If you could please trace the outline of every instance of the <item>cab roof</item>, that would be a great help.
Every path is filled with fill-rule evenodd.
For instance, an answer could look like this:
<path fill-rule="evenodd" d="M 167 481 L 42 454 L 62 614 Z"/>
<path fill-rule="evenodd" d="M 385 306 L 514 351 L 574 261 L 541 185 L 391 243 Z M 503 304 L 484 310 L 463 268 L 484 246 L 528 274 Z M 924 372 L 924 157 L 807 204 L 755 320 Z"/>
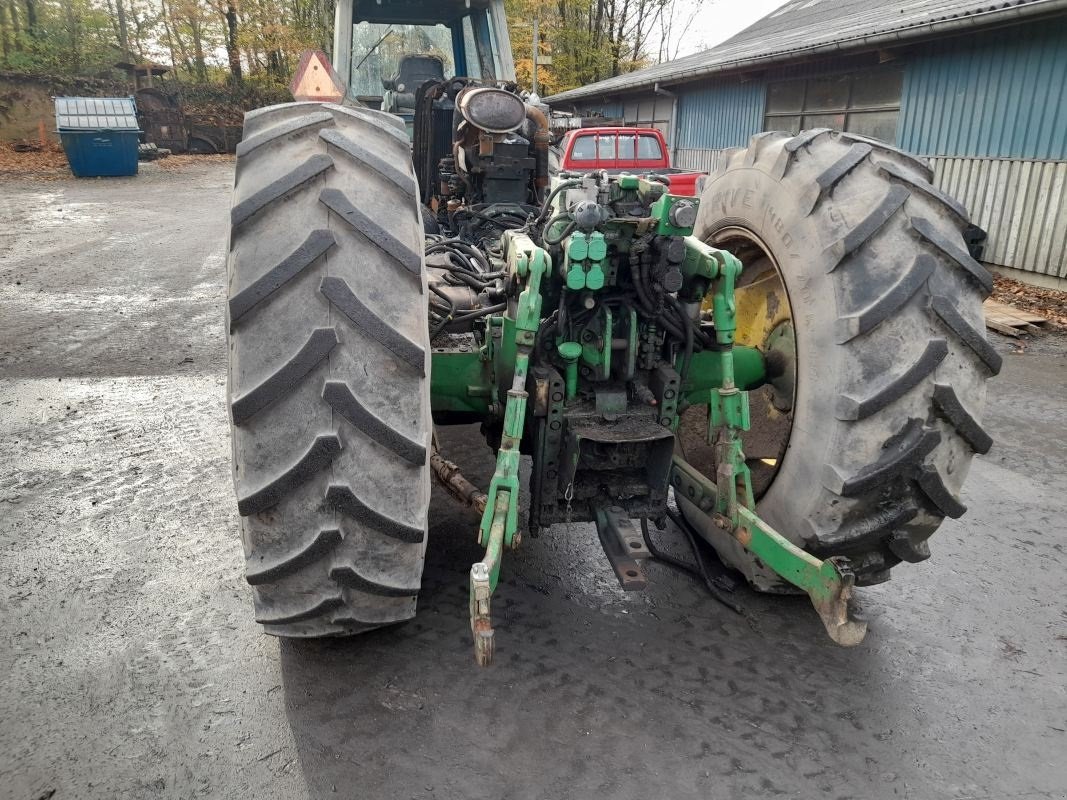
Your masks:
<path fill-rule="evenodd" d="M 490 4 L 489 0 L 413 0 L 384 0 L 380 3 L 376 0 L 356 0 L 353 16 L 354 23 L 367 22 L 393 24 L 417 24 L 422 25 L 447 24 L 475 10 L 483 10 L 488 8 Z"/>

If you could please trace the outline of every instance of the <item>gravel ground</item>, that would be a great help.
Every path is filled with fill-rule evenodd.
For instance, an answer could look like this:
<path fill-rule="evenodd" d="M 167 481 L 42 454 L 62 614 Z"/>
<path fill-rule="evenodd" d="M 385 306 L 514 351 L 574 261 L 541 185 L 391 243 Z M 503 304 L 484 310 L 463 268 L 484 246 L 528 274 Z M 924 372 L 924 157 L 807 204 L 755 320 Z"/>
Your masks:
<path fill-rule="evenodd" d="M 892 583 L 858 592 L 871 629 L 864 644 L 848 651 L 829 644 L 807 602 L 739 593 L 741 618 L 711 602 L 690 580 L 651 563 L 649 590 L 628 595 L 617 588 L 589 525 L 562 526 L 507 556 L 496 602 L 498 664 L 484 671 L 471 664 L 465 574 L 477 556 L 470 514 L 436 497 L 420 614 L 409 624 L 350 640 L 290 643 L 262 636 L 252 620 L 229 470 L 223 323 L 225 233 L 232 165 L 212 162 L 167 171 L 148 164 L 135 179 L 35 182 L 6 179 L 0 191 L 0 615 L 0 798 L 169 798 L 703 798 L 707 797 L 964 798 L 1064 797 L 1067 781 L 1067 612 L 1064 597 L 1067 491 L 1067 343 L 1052 335 L 1020 351 L 1000 339 L 1006 365 L 992 392 L 986 419 L 999 444 L 973 467 L 963 498 L 971 511 L 936 534 L 931 561 L 898 570 Z M 479 477 L 492 466 L 473 429 L 446 431 L 445 450 Z"/>

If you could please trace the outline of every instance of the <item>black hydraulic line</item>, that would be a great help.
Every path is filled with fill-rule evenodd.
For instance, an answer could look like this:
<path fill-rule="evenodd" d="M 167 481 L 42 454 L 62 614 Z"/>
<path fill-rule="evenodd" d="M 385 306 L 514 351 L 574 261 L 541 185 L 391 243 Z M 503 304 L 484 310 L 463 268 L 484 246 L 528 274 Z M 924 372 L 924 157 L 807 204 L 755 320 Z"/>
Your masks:
<path fill-rule="evenodd" d="M 470 210 L 491 217 L 511 217 L 517 219 L 521 219 L 524 223 L 531 217 L 541 212 L 540 206 L 525 205 L 521 207 L 521 211 L 514 208 L 502 208 L 481 204 L 469 207 Z"/>
<path fill-rule="evenodd" d="M 510 219 L 518 221 L 524 225 L 529 219 L 530 215 L 512 211 L 501 210 L 492 213 L 488 212 L 482 212 L 495 219 L 497 218 Z"/>
<path fill-rule="evenodd" d="M 480 266 L 482 272 L 491 272 L 491 266 L 482 253 L 476 248 L 469 244 L 458 239 L 453 238 L 431 243 L 426 248 L 426 254 L 453 251 L 458 252 L 468 256 Z"/>
<path fill-rule="evenodd" d="M 698 580 L 702 580 L 702 577 L 697 566 L 686 562 L 671 555 L 659 549 L 652 539 L 649 531 L 647 518 L 641 518 L 641 529 L 645 545 L 654 558 L 680 571 L 685 573 Z"/>
<path fill-rule="evenodd" d="M 710 576 L 699 552 L 698 545 L 694 535 L 687 524 L 680 520 L 674 512 L 668 509 L 668 515 L 683 532 L 687 538 L 697 564 L 691 565 L 664 552 L 657 547 L 651 538 L 648 528 L 647 519 L 641 518 L 641 525 L 643 537 L 646 546 L 654 558 L 698 580 L 702 581 L 713 599 L 738 614 L 743 614 L 742 608 L 725 594 L 714 582 Z"/>
<path fill-rule="evenodd" d="M 559 310 L 555 309 L 548 317 L 541 321 L 536 334 L 535 345 L 535 361 L 545 357 L 544 343 L 551 336 L 552 332 L 558 330 Z"/>
<path fill-rule="evenodd" d="M 453 317 L 455 310 L 455 305 L 449 297 L 432 284 L 429 284 L 428 288 L 433 293 L 444 300 L 447 304 L 449 309 L 447 315 L 443 317 L 437 327 L 431 330 L 430 335 L 431 340 L 437 336 L 445 327 L 453 321 Z"/>
<path fill-rule="evenodd" d="M 430 291 L 438 297 L 442 299 L 447 305 L 447 313 L 453 313 L 455 310 L 455 305 L 449 296 L 436 287 L 432 282 L 429 286 Z M 430 308 L 436 311 L 433 306 L 433 298 L 431 298 Z"/>
<path fill-rule="evenodd" d="M 645 286 L 643 279 L 640 255 L 640 251 L 632 248 L 629 259 L 631 270 L 631 277 L 637 294 L 638 304 L 642 312 L 647 316 L 656 316 L 655 308 Z"/>
<path fill-rule="evenodd" d="M 457 280 L 469 286 L 474 289 L 481 291 L 492 285 L 492 281 L 484 281 L 467 272 L 456 270 L 447 273 Z"/>
<path fill-rule="evenodd" d="M 526 221 L 524 218 L 517 224 L 513 225 L 507 224 L 499 219 L 478 212 L 462 209 L 455 212 L 453 216 L 453 220 L 461 215 L 465 217 L 472 217 L 481 220 L 486 223 L 493 225 L 502 230 L 507 230 L 524 226 Z"/>
<path fill-rule="evenodd" d="M 456 275 L 461 274 L 473 278 L 480 279 L 482 273 L 469 263 L 465 262 L 462 255 L 453 251 L 441 252 L 449 258 L 447 264 L 434 264 L 434 268 L 446 271 L 450 275 Z M 436 254 L 432 252 L 428 254 Z"/>
<path fill-rule="evenodd" d="M 654 318 L 662 327 L 676 339 L 683 342 L 685 341 L 685 334 L 682 328 L 677 325 L 674 320 L 670 319 L 666 313 L 662 312 Z"/>
<path fill-rule="evenodd" d="M 524 203 L 509 203 L 504 205 L 491 203 L 481 203 L 468 206 L 472 210 L 488 214 L 521 214 L 515 209 L 521 209 L 521 211 L 527 215 L 538 214 L 541 210 L 541 206 L 536 204 Z"/>
<path fill-rule="evenodd" d="M 686 315 L 683 307 L 676 297 L 668 296 L 668 302 L 680 319 L 684 330 L 684 347 L 682 364 L 679 372 L 680 380 L 680 386 L 684 387 L 687 379 L 694 348 L 694 330 L 693 321 Z"/>
<path fill-rule="evenodd" d="M 486 273 L 482 270 L 475 263 L 465 259 L 462 255 L 454 253 L 450 255 L 450 262 L 454 268 L 451 271 L 468 275 L 482 281 L 483 277 Z M 457 261 L 451 259 L 459 259 Z"/>
<path fill-rule="evenodd" d="M 570 214 L 565 212 L 565 213 L 557 215 L 550 220 L 542 234 L 542 243 L 550 246 L 554 246 L 559 244 L 576 229 L 576 224 Z M 558 237 L 550 237 L 548 232 L 555 223 L 565 219 L 570 220 Z"/>
<path fill-rule="evenodd" d="M 469 311 L 455 316 L 450 322 L 456 323 L 478 318 L 503 311 L 507 309 L 507 303 L 503 303 Z"/>
<path fill-rule="evenodd" d="M 727 597 L 709 574 L 700 552 L 696 534 L 690 525 L 678 514 L 668 507 L 667 514 L 673 523 L 683 531 L 688 540 L 703 581 L 714 598 L 738 614 L 742 613 L 742 608 Z"/>
<path fill-rule="evenodd" d="M 579 186 L 583 183 L 581 179 L 572 179 L 561 183 L 550 193 L 542 205 L 541 210 L 537 217 L 533 221 L 533 225 L 538 225 L 547 218 L 550 210 L 552 201 L 561 191 Z"/>

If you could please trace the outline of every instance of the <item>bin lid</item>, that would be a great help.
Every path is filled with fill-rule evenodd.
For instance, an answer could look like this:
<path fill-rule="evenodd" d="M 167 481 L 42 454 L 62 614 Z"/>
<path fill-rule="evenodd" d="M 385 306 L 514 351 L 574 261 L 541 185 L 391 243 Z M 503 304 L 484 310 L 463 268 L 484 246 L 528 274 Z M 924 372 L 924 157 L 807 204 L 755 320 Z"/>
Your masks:
<path fill-rule="evenodd" d="M 139 127 L 137 121 L 135 104 L 132 97 L 111 98 L 103 97 L 56 97 L 55 102 L 57 128 L 62 131 L 93 130 L 122 130 L 137 131 Z"/>

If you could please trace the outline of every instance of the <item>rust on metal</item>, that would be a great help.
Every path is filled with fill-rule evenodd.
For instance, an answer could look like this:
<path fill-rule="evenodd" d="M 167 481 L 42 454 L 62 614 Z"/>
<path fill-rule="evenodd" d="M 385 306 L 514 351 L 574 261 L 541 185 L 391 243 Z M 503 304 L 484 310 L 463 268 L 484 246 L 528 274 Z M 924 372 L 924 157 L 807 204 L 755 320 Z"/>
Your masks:
<path fill-rule="evenodd" d="M 456 464 L 443 458 L 439 452 L 435 437 L 430 458 L 431 468 L 436 478 L 451 496 L 461 503 L 472 508 L 480 515 L 484 513 L 488 499 L 486 494 L 466 479 Z"/>

